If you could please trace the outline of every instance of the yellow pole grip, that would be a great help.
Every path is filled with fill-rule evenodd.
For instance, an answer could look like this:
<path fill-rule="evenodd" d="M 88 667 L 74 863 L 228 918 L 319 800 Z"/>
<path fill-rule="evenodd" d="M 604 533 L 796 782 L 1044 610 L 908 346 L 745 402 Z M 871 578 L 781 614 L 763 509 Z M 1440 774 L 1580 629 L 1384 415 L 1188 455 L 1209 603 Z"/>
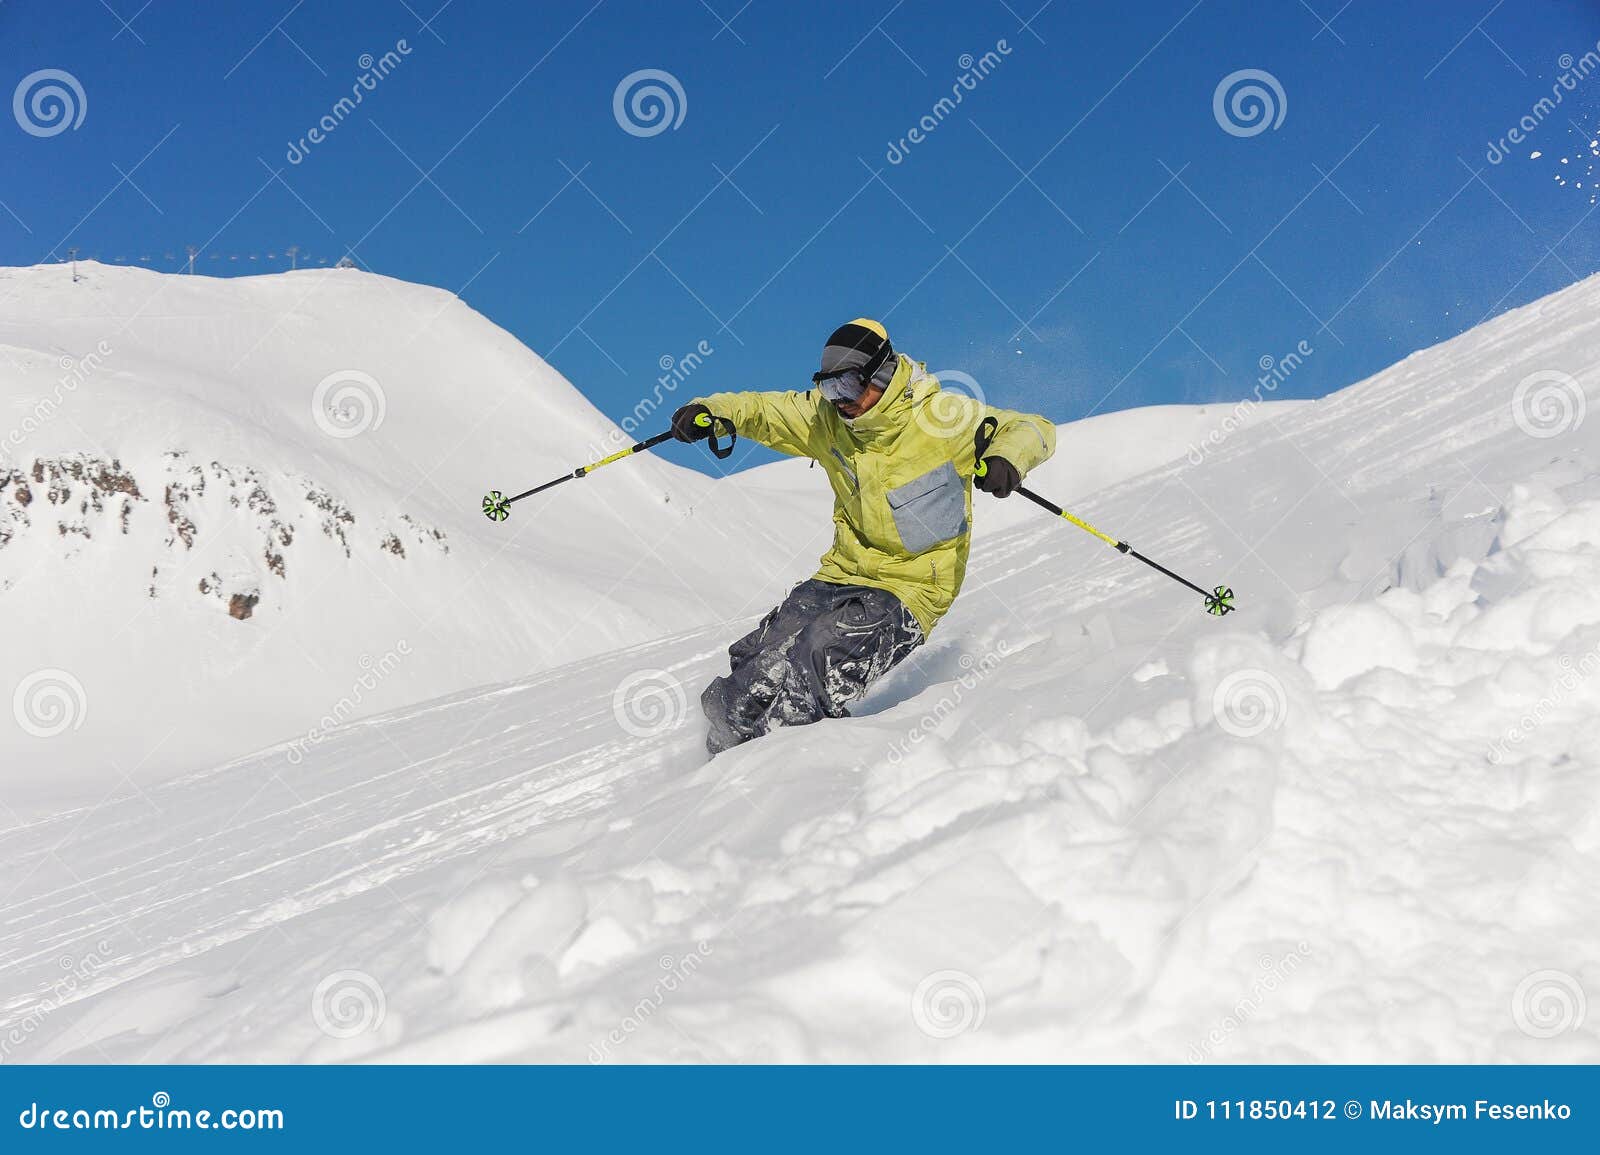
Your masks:
<path fill-rule="evenodd" d="M 1113 547 L 1118 547 L 1122 544 L 1116 539 L 1100 530 L 1089 523 L 1067 511 L 1063 510 L 1061 515 L 1064 519 L 1095 536 Z"/>
<path fill-rule="evenodd" d="M 596 469 L 619 460 L 633 453 L 633 448 L 629 447 L 589 465 L 583 468 L 585 473 L 591 472 Z"/>

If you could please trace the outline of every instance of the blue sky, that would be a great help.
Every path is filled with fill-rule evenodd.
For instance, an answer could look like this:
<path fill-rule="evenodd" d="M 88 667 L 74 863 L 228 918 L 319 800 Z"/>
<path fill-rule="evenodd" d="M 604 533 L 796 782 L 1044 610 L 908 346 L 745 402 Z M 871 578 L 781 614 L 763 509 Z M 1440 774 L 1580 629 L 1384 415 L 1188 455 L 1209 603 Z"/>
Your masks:
<path fill-rule="evenodd" d="M 178 269 L 185 244 L 203 245 L 197 268 L 221 276 L 278 269 L 292 243 L 314 264 L 350 253 L 364 268 L 453 290 L 549 360 L 616 420 L 656 387 L 660 364 L 706 343 L 713 351 L 682 392 L 803 385 L 829 330 L 857 314 L 884 317 L 898 348 L 971 378 L 990 401 L 1066 419 L 1138 405 L 1244 398 L 1256 385 L 1263 359 L 1312 348 L 1277 396 L 1317 397 L 1597 269 L 1591 141 L 1600 121 L 1600 12 L 1592 2 L 1162 1 L 1109 5 L 1021 0 L 780 4 L 765 0 L 501 4 L 415 0 L 195 5 L 164 0 L 12 0 L 0 8 L 0 78 L 7 93 L 43 68 L 68 72 L 84 93 L 82 123 L 45 136 L 8 119 L 0 131 L 0 264 L 60 259 L 70 244 L 99 259 Z M 673 127 L 624 126 L 613 110 L 619 83 L 644 69 L 675 81 Z M 1272 125 L 1219 118 L 1215 97 L 1225 76 L 1265 72 Z M 396 63 L 296 164 L 287 155 L 358 81 L 366 62 L 393 50 Z M 1488 154 L 1525 117 L 1534 127 L 1496 163 Z"/>

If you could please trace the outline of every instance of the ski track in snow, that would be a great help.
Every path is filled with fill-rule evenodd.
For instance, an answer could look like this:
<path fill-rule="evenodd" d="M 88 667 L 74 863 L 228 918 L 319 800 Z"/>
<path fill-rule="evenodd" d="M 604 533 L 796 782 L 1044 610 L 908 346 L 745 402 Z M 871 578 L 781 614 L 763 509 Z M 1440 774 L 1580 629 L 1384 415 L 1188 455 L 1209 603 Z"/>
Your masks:
<path fill-rule="evenodd" d="M 6 900 L 0 949 L 8 975 L 48 977 L 67 946 L 122 930 L 138 947 L 117 961 L 118 981 L 488 845 L 603 808 L 615 800 L 608 788 L 623 776 L 644 782 L 665 748 L 695 745 L 686 741 L 643 743 L 616 732 L 609 695 L 620 674 L 649 659 L 654 646 L 618 653 L 589 666 L 578 684 L 565 669 L 480 695 L 357 723 L 294 766 L 287 747 L 85 811 L 75 811 L 0 833 L 0 853 L 16 879 Z M 592 692 L 563 703 L 558 726 L 541 725 L 541 701 L 555 684 L 592 686 Z M 407 750 L 409 729 L 420 725 L 431 736 L 449 735 L 447 746 L 414 756 Z M 196 908 L 216 910 L 214 921 L 195 924 Z M 353 740 L 363 753 L 352 758 L 345 747 Z M 527 768 L 507 774 L 510 761 Z"/>
<path fill-rule="evenodd" d="M 1532 371 L 1561 368 L 1593 399 L 1600 382 L 1600 279 L 1592 279 L 1212 448 L 1198 467 L 1182 460 L 1097 494 L 1079 512 L 1202 584 L 1231 583 L 1242 611 L 1218 623 L 1186 591 L 1048 517 L 981 542 L 955 613 L 849 720 L 782 732 L 705 763 L 695 697 L 745 623 L 730 623 L 338 728 L 294 766 L 281 746 L 208 772 L 0 833 L 7 893 L 0 902 L 0 1030 L 23 1028 L 18 1058 L 91 1060 L 1596 1061 L 1600 1032 L 1569 1010 L 1600 986 L 1592 894 L 1600 863 L 1600 685 L 1584 656 L 1600 657 L 1600 420 L 1536 439 L 1514 421 L 1512 391 Z M 660 670 L 656 733 L 627 733 L 612 697 L 632 674 Z"/>

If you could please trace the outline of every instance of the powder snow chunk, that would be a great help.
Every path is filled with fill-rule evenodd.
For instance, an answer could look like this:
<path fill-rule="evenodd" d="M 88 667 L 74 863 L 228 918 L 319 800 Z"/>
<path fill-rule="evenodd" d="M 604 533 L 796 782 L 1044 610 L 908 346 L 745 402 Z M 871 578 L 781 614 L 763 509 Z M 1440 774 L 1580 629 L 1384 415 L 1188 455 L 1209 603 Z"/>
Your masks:
<path fill-rule="evenodd" d="M 1457 559 L 1449 568 L 1443 577 L 1423 591 L 1421 597 L 1421 606 L 1424 613 L 1432 617 L 1456 624 L 1450 620 L 1462 607 L 1475 605 L 1476 597 L 1472 587 L 1472 579 L 1477 568 L 1476 564 L 1465 559 Z"/>
<path fill-rule="evenodd" d="M 1553 522 L 1565 511 L 1566 505 L 1560 496 L 1546 486 L 1517 484 L 1512 487 L 1511 496 L 1506 506 L 1505 520 L 1496 542 L 1500 549 L 1511 548 Z"/>
<path fill-rule="evenodd" d="M 1528 535 L 1522 544 L 1529 548 L 1562 551 L 1575 551 L 1580 547 L 1600 547 L 1600 502 L 1588 501 L 1579 504 L 1564 514 L 1552 520 L 1542 528 Z"/>
<path fill-rule="evenodd" d="M 951 765 L 943 740 L 930 732 L 924 722 L 919 721 L 899 744 L 889 747 L 883 758 L 868 768 L 862 788 L 863 801 L 869 811 L 878 809 L 911 792 L 923 783 L 949 774 Z"/>
<path fill-rule="evenodd" d="M 522 898 L 523 890 L 514 880 L 504 877 L 487 879 L 471 887 L 433 912 L 428 921 L 428 933 L 425 955 L 429 967 L 447 974 L 454 974 L 484 939 L 495 922 Z"/>
<path fill-rule="evenodd" d="M 1302 664 L 1320 690 L 1333 690 L 1354 676 L 1382 667 L 1408 672 L 1417 669 L 1418 658 L 1415 640 L 1410 630 L 1394 616 L 1374 603 L 1359 603 L 1325 611 L 1317 616 L 1305 638 Z"/>
<path fill-rule="evenodd" d="M 88 1013 L 80 1017 L 70 1032 L 49 1041 L 31 1056 L 35 1062 L 54 1062 L 83 1048 L 90 1053 L 103 1041 L 117 1038 L 142 1040 L 142 1052 L 149 1061 L 163 1062 L 160 1044 L 150 1042 L 172 1033 L 183 1022 L 203 1012 L 206 1006 L 226 994 L 238 982 L 231 975 L 222 977 L 191 973 L 179 967 L 168 973 L 160 973 L 135 980 L 108 993 L 94 1003 Z"/>
<path fill-rule="evenodd" d="M 559 973 L 564 977 L 583 967 L 604 967 L 634 953 L 639 947 L 638 939 L 617 919 L 606 914 L 590 922 L 560 959 Z"/>
<path fill-rule="evenodd" d="M 1088 727 L 1082 718 L 1064 714 L 1042 719 L 1029 726 L 1022 734 L 1024 743 L 1040 748 L 1060 757 L 1068 759 L 1080 759 L 1090 743 Z"/>
<path fill-rule="evenodd" d="M 458 980 L 464 1002 L 472 1009 L 486 1010 L 512 1005 L 534 994 L 526 980 L 532 973 L 527 964 L 539 958 L 549 960 L 558 957 L 583 929 L 587 906 L 582 889 L 572 883 L 558 880 L 541 884 L 499 919 L 460 970 Z"/>
<path fill-rule="evenodd" d="M 1190 659 L 1191 705 L 1197 728 L 1213 724 L 1230 737 L 1264 743 L 1278 742 L 1287 724 L 1305 725 L 1318 714 L 1315 688 L 1307 674 L 1280 651 L 1259 637 L 1241 634 L 1223 634 L 1197 642 Z"/>
<path fill-rule="evenodd" d="M 1534 606 L 1529 625 L 1530 635 L 1535 642 L 1546 645 L 1556 644 L 1567 637 L 1576 629 L 1600 621 L 1600 589 L 1593 585 L 1580 585 L 1568 582 L 1557 585 L 1539 597 Z"/>
<path fill-rule="evenodd" d="M 885 974 L 899 977 L 913 985 L 929 974 L 957 970 L 986 986 L 992 977 L 985 968 L 1017 944 L 1019 927 L 1049 928 L 1053 920 L 1048 909 L 997 854 L 989 852 L 946 857 L 939 871 L 905 893 L 865 916 L 845 933 L 846 942 L 858 955 L 874 959 Z"/>

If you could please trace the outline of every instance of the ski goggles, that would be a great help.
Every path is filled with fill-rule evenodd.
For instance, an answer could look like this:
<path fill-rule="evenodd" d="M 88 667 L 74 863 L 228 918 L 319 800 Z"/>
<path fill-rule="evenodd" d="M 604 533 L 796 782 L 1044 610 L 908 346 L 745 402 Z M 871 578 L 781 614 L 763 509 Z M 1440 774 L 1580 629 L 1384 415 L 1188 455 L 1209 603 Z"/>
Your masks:
<path fill-rule="evenodd" d="M 814 374 L 812 380 L 826 400 L 836 403 L 858 401 L 866 392 L 867 382 L 860 367 L 852 367 L 827 373 L 821 372 Z"/>

